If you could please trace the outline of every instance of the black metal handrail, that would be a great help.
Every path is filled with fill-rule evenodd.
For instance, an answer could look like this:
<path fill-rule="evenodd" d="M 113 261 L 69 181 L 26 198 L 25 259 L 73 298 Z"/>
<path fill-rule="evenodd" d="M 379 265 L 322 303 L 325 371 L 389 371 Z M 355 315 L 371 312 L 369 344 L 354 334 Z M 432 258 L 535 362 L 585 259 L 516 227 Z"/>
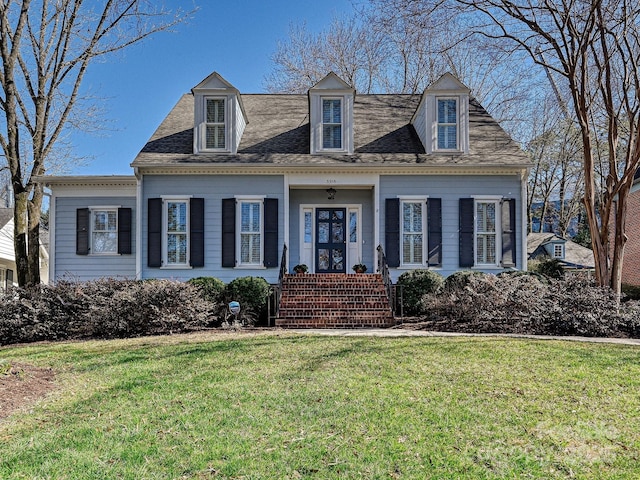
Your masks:
<path fill-rule="evenodd" d="M 395 312 L 395 301 L 393 293 L 393 283 L 390 276 L 387 262 L 382 245 L 378 245 L 377 249 L 377 272 L 382 274 L 383 281 L 387 294 L 388 299 L 392 306 L 393 311 Z"/>
<path fill-rule="evenodd" d="M 270 327 L 271 325 L 271 320 L 273 317 L 275 325 L 275 317 L 276 319 L 279 312 L 280 295 L 281 297 L 283 279 L 287 272 L 287 264 L 286 260 L 287 254 L 287 246 L 285 243 L 283 246 L 283 252 L 281 257 L 279 274 L 278 281 L 277 285 L 271 285 L 271 294 L 269 297 L 271 305 L 269 306 L 270 318 Z"/>

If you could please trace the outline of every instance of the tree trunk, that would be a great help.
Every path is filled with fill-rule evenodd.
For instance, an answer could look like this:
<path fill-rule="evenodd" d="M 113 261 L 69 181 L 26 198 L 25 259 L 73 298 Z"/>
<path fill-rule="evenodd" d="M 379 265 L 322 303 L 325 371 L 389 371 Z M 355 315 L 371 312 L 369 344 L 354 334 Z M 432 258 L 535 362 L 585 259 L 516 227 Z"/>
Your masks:
<path fill-rule="evenodd" d="M 41 282 L 40 271 L 40 224 L 42 201 L 42 186 L 37 185 L 34 190 L 33 198 L 28 203 L 28 262 L 27 285 L 37 285 Z"/>
<path fill-rule="evenodd" d="M 28 194 L 24 190 L 19 193 L 14 194 L 14 244 L 16 268 L 16 273 L 18 285 L 22 287 L 28 284 L 28 271 L 27 248 L 28 242 L 27 238 L 28 226 L 28 222 L 27 218 L 28 214 Z M 14 193 L 16 186 L 14 182 Z M 20 184 L 18 188 L 23 188 Z"/>

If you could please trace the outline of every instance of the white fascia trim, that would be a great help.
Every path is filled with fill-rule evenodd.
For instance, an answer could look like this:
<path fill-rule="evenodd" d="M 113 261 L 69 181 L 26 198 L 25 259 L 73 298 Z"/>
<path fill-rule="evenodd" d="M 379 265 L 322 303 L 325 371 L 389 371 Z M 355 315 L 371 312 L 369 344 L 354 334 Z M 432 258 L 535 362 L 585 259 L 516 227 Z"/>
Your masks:
<path fill-rule="evenodd" d="M 160 197 L 163 201 L 166 200 L 185 200 L 193 198 L 193 195 L 161 195 Z"/>
<path fill-rule="evenodd" d="M 49 210 L 50 214 L 49 223 L 49 279 L 48 277 L 49 284 L 53 284 L 55 280 L 55 263 L 56 241 L 56 197 L 53 193 L 50 198 Z"/>
<path fill-rule="evenodd" d="M 142 179 L 142 175 L 139 175 L 138 168 L 134 169 L 136 178 L 136 235 L 135 258 L 136 272 L 135 276 L 136 280 L 142 280 L 142 204 L 143 203 L 142 196 L 143 190 Z"/>
<path fill-rule="evenodd" d="M 268 197 L 265 195 L 234 195 L 234 199 L 239 200 L 263 200 Z"/>
<path fill-rule="evenodd" d="M 470 197 L 474 199 L 474 200 L 478 200 L 483 201 L 481 200 L 492 201 L 499 201 L 505 198 L 501 195 L 471 195 Z"/>
<path fill-rule="evenodd" d="M 290 224 L 289 220 L 290 210 L 290 197 L 289 174 L 285 174 L 283 177 L 284 206 L 283 205 L 284 233 L 283 231 L 284 244 L 288 246 L 285 259 L 286 265 L 290 265 L 289 257 L 291 244 L 290 241 Z"/>
<path fill-rule="evenodd" d="M 425 200 L 429 198 L 429 196 L 427 195 L 399 195 L 396 197 L 400 200 Z"/>

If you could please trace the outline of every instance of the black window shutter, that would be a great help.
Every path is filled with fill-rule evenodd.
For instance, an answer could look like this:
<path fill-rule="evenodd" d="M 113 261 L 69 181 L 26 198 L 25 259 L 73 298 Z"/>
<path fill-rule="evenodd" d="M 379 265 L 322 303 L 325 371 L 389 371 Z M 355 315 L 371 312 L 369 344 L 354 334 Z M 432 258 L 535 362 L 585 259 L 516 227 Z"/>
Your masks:
<path fill-rule="evenodd" d="M 474 198 L 461 198 L 459 201 L 459 226 L 460 230 L 459 237 L 459 265 L 464 268 L 473 267 L 474 263 Z"/>
<path fill-rule="evenodd" d="M 118 208 L 118 239 L 117 252 L 120 254 L 131 254 L 132 252 L 131 242 L 132 224 L 132 208 Z"/>
<path fill-rule="evenodd" d="M 162 257 L 161 243 L 162 231 L 162 198 L 148 198 L 148 266 L 152 268 L 157 268 L 161 267 Z"/>
<path fill-rule="evenodd" d="M 13 287 L 13 270 L 6 270 L 5 288 L 8 288 Z"/>
<path fill-rule="evenodd" d="M 190 201 L 190 257 L 190 265 L 193 267 L 204 267 L 204 198 L 191 198 Z"/>
<path fill-rule="evenodd" d="M 388 267 L 398 267 L 400 264 L 400 201 L 396 198 L 389 198 L 385 200 L 385 254 L 387 261 Z"/>
<path fill-rule="evenodd" d="M 236 202 L 234 198 L 222 199 L 222 267 L 235 267 L 236 263 L 235 246 Z"/>
<path fill-rule="evenodd" d="M 76 255 L 88 255 L 89 251 L 89 232 L 90 212 L 88 208 L 77 209 L 76 216 Z"/>
<path fill-rule="evenodd" d="M 502 203 L 501 221 L 502 231 L 502 267 L 516 267 L 516 224 L 515 220 L 516 216 L 516 204 L 515 199 L 504 199 Z"/>
<path fill-rule="evenodd" d="M 264 266 L 268 268 L 273 268 L 278 267 L 278 198 L 265 198 L 264 203 L 264 242 L 263 246 L 264 250 L 263 254 L 264 262 Z"/>
<path fill-rule="evenodd" d="M 441 198 L 430 198 L 427 200 L 428 220 L 428 265 L 432 267 L 438 267 L 442 266 L 442 225 L 441 202 Z"/>

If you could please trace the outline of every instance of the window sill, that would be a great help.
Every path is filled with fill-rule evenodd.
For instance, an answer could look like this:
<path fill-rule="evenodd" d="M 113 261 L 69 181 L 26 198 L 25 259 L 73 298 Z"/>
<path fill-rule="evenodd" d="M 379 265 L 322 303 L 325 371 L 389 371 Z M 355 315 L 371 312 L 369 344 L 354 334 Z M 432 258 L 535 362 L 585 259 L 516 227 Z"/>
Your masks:
<path fill-rule="evenodd" d="M 474 265 L 471 269 L 478 270 L 503 270 L 506 268 L 511 268 L 509 267 L 504 267 L 497 265 L 493 264 L 489 264 L 487 265 Z"/>
<path fill-rule="evenodd" d="M 109 257 L 119 256 L 123 255 L 116 252 L 106 252 L 104 253 L 89 253 L 88 256 L 93 257 Z"/>
<path fill-rule="evenodd" d="M 263 265 L 259 265 L 258 264 L 254 265 L 238 265 L 233 268 L 240 270 L 264 270 L 268 269 Z"/>
<path fill-rule="evenodd" d="M 164 265 L 158 268 L 165 270 L 177 270 L 192 269 L 194 268 L 187 264 L 181 264 L 179 265 L 170 265 L 164 266 Z"/>

